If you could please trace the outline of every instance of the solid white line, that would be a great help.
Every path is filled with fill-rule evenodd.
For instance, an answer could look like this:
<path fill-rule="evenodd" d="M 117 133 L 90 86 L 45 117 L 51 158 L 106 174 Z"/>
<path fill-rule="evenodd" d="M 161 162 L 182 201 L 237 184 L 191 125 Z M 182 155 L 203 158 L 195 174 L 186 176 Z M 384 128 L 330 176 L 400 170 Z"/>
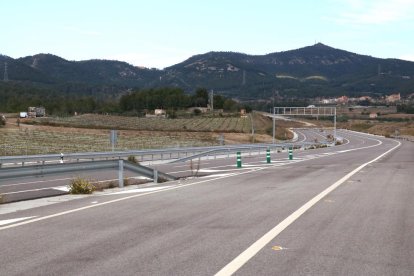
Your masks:
<path fill-rule="evenodd" d="M 277 225 L 258 240 L 228 264 L 215 274 L 217 276 L 226 276 L 234 274 L 236 272 L 253 257 L 270 242 L 276 237 L 285 229 L 301 216 L 308 210 L 323 198 L 342 184 L 355 174 L 366 166 L 376 161 L 401 145 L 400 141 L 396 141 L 398 144 L 394 147 L 370 161 L 361 165 L 337 181 L 329 187 L 313 198 Z"/>
<path fill-rule="evenodd" d="M 307 138 L 305 134 L 303 132 L 296 130 L 297 132 L 301 134 L 304 138 L 300 141 L 296 141 L 299 143 L 304 141 L 308 139 Z"/>
<path fill-rule="evenodd" d="M 25 185 L 38 183 L 49 182 L 56 181 L 60 181 L 72 179 L 73 178 L 60 178 L 62 179 L 57 179 L 43 180 L 27 182 L 23 182 L 19 183 L 9 184 L 1 185 L 1 187 L 7 187 L 12 186 Z"/>
<path fill-rule="evenodd" d="M 18 194 L 21 193 L 33 192 L 45 190 L 58 190 L 62 191 L 62 188 L 60 188 L 64 186 L 56 186 L 54 187 L 49 187 L 41 188 L 26 190 L 18 191 L 14 192 L 2 193 L 2 195 Z"/>
<path fill-rule="evenodd" d="M 4 225 L 17 222 L 22 220 L 26 220 L 34 217 L 36 216 L 31 216 L 29 217 L 25 217 L 12 219 L 4 220 L 0 220 L 0 226 L 3 225 Z"/>
<path fill-rule="evenodd" d="M 142 188 L 132 189 L 118 192 L 103 194 L 106 195 L 113 195 L 124 194 L 137 193 L 141 193 L 154 191 L 166 189 L 172 187 L 170 186 L 163 186 L 161 187 L 154 187 Z"/>
<path fill-rule="evenodd" d="M 56 187 L 53 187 L 54 190 L 56 190 L 64 192 L 69 192 L 70 189 L 69 186 L 60 186 Z"/>

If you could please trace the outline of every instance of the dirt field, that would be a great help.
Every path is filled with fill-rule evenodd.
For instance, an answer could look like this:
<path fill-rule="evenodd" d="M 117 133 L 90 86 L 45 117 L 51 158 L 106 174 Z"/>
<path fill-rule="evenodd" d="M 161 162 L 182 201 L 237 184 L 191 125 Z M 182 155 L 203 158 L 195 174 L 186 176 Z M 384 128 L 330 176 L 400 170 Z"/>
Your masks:
<path fill-rule="evenodd" d="M 252 143 L 264 143 L 272 141 L 272 120 L 255 112 L 252 117 L 255 135 L 253 139 L 250 118 L 200 118 L 190 121 L 193 125 L 179 131 L 173 131 L 177 128 L 182 129 L 183 122 L 175 119 L 167 120 L 170 125 L 170 130 L 159 131 L 160 124 L 156 127 L 146 122 L 145 128 L 154 128 L 158 130 L 142 130 L 143 125 L 139 125 L 134 121 L 127 117 L 116 116 L 111 118 L 111 125 L 115 126 L 123 121 L 124 125 L 131 129 L 117 130 L 118 140 L 114 150 L 147 149 L 173 147 L 206 146 L 220 145 L 219 138 L 223 135 L 225 144 Z M 110 141 L 110 128 L 99 128 L 108 116 L 95 115 L 90 117 L 82 117 L 82 127 L 76 127 L 75 120 L 68 120 L 75 126 L 60 126 L 24 124 L 22 119 L 18 127 L 17 117 L 10 116 L 5 127 L 0 129 L 0 155 L 19 155 L 42 154 L 73 152 L 85 152 L 108 151 L 113 150 Z M 414 137 L 414 121 L 412 120 L 401 122 L 387 122 L 372 120 L 348 120 L 348 122 L 338 122 L 337 127 L 381 135 L 388 136 L 400 135 Z M 290 121 L 276 120 L 276 139 L 280 140 L 291 139 L 293 134 L 286 129 L 292 127 L 304 127 L 303 123 Z M 320 127 L 333 128 L 333 120 L 301 120 Z M 84 118 L 94 118 L 90 122 Z M 394 114 L 386 116 L 397 116 Z M 210 129 L 215 131 L 204 131 Z M 135 124 L 137 129 L 133 129 Z M 94 127 L 85 127 L 89 125 Z"/>
<path fill-rule="evenodd" d="M 269 142 L 273 140 L 267 133 L 271 125 L 271 120 L 256 114 L 253 116 L 255 128 L 254 140 L 251 134 L 251 118 L 211 118 L 202 118 L 190 121 L 193 125 L 187 124 L 188 128 L 180 131 L 168 130 L 163 131 L 157 130 L 140 130 L 144 126 L 138 125 L 128 117 L 115 116 L 110 119 L 112 127 L 122 123 L 131 129 L 135 124 L 138 130 L 130 129 L 117 130 L 118 141 L 115 150 L 149 149 L 154 148 L 208 146 L 221 144 L 219 139 L 222 134 L 226 144 L 231 144 L 257 142 Z M 16 116 L 8 117 L 6 128 L 0 128 L 0 155 L 21 155 L 75 152 L 109 151 L 113 149 L 110 143 L 110 128 L 99 128 L 108 117 L 95 115 L 85 118 L 94 118 L 88 122 L 83 116 L 81 127 L 32 124 L 24 124 L 25 120 L 18 120 Z M 171 129 L 182 128 L 182 121 L 173 119 L 168 121 Z M 282 137 L 289 138 L 291 134 L 280 127 L 277 134 Z M 158 129 L 159 125 L 152 127 L 147 121 L 145 127 Z M 215 131 L 204 131 L 202 130 L 216 128 Z M 74 119 L 69 122 L 74 125 Z M 241 132 L 233 132 L 237 129 Z M 90 125 L 94 127 L 84 127 Z"/>

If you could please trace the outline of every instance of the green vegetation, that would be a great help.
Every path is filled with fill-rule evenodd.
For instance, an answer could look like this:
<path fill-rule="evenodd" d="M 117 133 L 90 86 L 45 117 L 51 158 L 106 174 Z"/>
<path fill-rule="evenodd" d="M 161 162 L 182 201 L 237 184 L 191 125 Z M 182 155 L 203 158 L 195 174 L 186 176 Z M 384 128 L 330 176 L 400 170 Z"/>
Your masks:
<path fill-rule="evenodd" d="M 94 185 L 90 183 L 90 181 L 80 177 L 75 177 L 77 178 L 72 179 L 69 185 L 69 193 L 74 194 L 92 194 L 95 189 Z"/>
<path fill-rule="evenodd" d="M 118 99 L 108 95 L 86 95 L 82 93 L 78 94 L 67 93 L 43 88 L 35 88 L 18 84 L 0 82 L 0 110 L 7 112 L 13 112 L 26 111 L 28 106 L 44 106 L 48 115 L 65 116 L 76 114 L 93 113 L 132 115 L 144 116 L 146 112 L 152 111 L 155 109 L 165 109 L 171 118 L 175 118 L 177 115 L 176 111 L 185 109 L 189 107 L 206 107 L 208 102 L 208 94 L 206 89 L 201 88 L 197 89 L 193 95 L 187 94 L 180 88 L 168 88 L 170 87 L 151 89 L 137 89 L 123 95 Z M 251 108 L 237 103 L 233 100 L 217 94 L 214 97 L 214 105 L 215 109 L 222 109 L 233 112 L 237 111 L 241 108 L 244 108 L 250 112 Z"/>
<path fill-rule="evenodd" d="M 407 104 L 400 104 L 402 105 L 397 105 L 397 112 L 410 114 L 414 114 L 414 104 L 409 105 Z"/>

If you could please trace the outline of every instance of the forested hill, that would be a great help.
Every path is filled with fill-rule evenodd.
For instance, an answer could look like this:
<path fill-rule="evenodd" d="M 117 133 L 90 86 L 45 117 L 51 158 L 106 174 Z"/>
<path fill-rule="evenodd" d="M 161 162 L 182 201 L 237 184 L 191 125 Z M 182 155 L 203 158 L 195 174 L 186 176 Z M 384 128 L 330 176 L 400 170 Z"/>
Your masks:
<path fill-rule="evenodd" d="M 245 97 L 260 98 L 272 95 L 273 91 L 277 90 L 279 94 L 303 97 L 309 97 L 329 95 L 376 93 L 389 93 L 395 90 L 403 94 L 414 92 L 414 62 L 405 61 L 396 59 L 383 59 L 357 54 L 333 48 L 320 43 L 311 46 L 289 51 L 256 56 L 229 52 L 212 52 L 201 55 L 194 56 L 179 64 L 166 68 L 172 83 L 179 85 L 188 84 L 193 85 L 197 83 L 202 86 L 209 87 L 234 93 L 236 96 L 239 92 Z"/>
<path fill-rule="evenodd" d="M 334 48 L 319 43 L 314 45 L 294 50 L 263 55 L 251 55 L 229 52 L 211 52 L 191 57 L 183 62 L 161 70 L 136 67 L 124 62 L 103 60 L 69 61 L 50 54 L 42 54 L 15 59 L 0 55 L 0 77 L 4 72 L 4 62 L 7 61 L 9 79 L 22 85 L 39 87 L 67 93 L 95 95 L 110 94 L 115 95 L 130 88 L 141 88 L 175 86 L 180 87 L 189 92 L 201 87 L 229 96 L 242 99 L 267 99 L 275 93 L 281 96 L 292 97 L 305 97 L 372 94 L 387 94 L 399 92 L 403 95 L 414 92 L 414 62 L 392 59 L 383 59 L 357 54 Z"/>
<path fill-rule="evenodd" d="M 157 86 L 155 82 L 162 74 L 161 70 L 136 67 L 125 62 L 105 60 L 69 61 L 57 56 L 49 54 L 38 54 L 17 59 L 13 59 L 4 55 L 0 55 L 0 66 L 1 77 L 4 73 L 4 63 L 7 62 L 9 82 L 13 82 L 26 87 L 45 88 L 59 92 L 77 95 L 112 96 L 130 88 L 140 87 L 140 88 Z"/>

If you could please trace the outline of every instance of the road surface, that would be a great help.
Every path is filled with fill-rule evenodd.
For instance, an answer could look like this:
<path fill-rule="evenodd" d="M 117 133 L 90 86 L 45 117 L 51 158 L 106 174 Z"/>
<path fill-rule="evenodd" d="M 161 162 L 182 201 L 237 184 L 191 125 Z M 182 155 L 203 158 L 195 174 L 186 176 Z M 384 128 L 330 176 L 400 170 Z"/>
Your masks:
<path fill-rule="evenodd" d="M 362 134 L 342 132 L 342 136 L 350 141 L 347 145 L 313 151 L 303 151 L 290 161 L 284 157 L 270 164 L 258 160 L 240 170 L 224 170 L 214 175 L 124 190 L 117 193 L 101 193 L 68 201 L 12 212 L 0 212 L 0 275 L 232 275 L 414 275 L 414 235 L 414 185 L 414 144 Z"/>

